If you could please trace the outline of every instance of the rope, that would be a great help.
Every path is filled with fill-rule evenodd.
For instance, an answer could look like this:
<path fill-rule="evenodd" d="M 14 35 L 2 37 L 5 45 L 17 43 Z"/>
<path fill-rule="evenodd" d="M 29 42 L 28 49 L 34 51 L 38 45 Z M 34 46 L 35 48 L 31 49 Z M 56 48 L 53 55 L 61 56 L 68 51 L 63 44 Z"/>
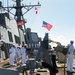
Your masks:
<path fill-rule="evenodd" d="M 29 22 L 29 27 L 33 28 L 32 27 L 32 26 L 36 18 L 35 14 L 32 12 L 30 15 L 28 22 Z"/>

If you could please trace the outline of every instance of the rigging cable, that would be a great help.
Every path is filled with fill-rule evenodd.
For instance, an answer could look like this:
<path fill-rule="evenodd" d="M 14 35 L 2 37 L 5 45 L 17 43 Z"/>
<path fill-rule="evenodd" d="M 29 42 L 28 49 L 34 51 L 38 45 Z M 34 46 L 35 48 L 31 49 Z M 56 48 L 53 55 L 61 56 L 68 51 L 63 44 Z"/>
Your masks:
<path fill-rule="evenodd" d="M 29 24 L 28 25 L 31 29 L 32 27 L 32 26 L 36 18 L 35 14 L 32 12 L 31 13 L 29 16 L 28 22 Z"/>

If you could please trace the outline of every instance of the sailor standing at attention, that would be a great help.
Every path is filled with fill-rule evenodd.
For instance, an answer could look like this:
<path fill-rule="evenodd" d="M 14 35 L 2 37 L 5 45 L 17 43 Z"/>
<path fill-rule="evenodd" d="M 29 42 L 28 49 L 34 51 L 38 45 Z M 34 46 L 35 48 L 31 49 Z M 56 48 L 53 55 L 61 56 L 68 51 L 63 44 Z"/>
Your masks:
<path fill-rule="evenodd" d="M 22 64 L 25 64 L 26 62 L 26 51 L 27 45 L 25 43 L 24 47 L 23 45 L 21 50 L 22 60 Z"/>
<path fill-rule="evenodd" d="M 16 48 L 16 61 L 18 65 L 21 57 L 21 50 L 19 46 Z"/>
<path fill-rule="evenodd" d="M 14 45 L 12 45 L 12 46 L 9 50 L 9 62 L 10 66 L 15 66 L 14 62 L 15 60 L 16 49 Z"/>
<path fill-rule="evenodd" d="M 68 46 L 68 54 L 67 67 L 67 71 L 71 72 L 69 73 L 73 72 L 73 63 L 74 55 L 73 54 L 74 50 L 74 46 L 73 45 L 74 41 L 70 41 L 70 44 Z"/>

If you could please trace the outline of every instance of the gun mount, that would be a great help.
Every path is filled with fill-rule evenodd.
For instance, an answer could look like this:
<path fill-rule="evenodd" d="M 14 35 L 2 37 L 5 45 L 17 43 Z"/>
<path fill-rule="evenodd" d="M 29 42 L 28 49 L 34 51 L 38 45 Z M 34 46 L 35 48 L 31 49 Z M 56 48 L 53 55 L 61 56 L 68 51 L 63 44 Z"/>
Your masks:
<path fill-rule="evenodd" d="M 56 45 L 58 46 L 54 47 L 55 50 L 60 52 L 64 54 L 65 56 L 67 54 L 68 48 L 67 46 L 64 46 L 59 42 L 51 40 L 49 40 L 49 43 L 52 43 L 50 42 L 58 44 Z"/>

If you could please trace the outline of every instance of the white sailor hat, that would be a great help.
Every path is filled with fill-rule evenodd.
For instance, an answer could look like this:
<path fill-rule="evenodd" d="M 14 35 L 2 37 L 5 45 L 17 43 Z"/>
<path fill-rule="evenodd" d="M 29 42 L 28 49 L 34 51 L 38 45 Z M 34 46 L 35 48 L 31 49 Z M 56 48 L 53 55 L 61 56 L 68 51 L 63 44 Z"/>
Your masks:
<path fill-rule="evenodd" d="M 28 47 L 28 45 L 26 44 L 24 44 L 24 47 Z"/>

